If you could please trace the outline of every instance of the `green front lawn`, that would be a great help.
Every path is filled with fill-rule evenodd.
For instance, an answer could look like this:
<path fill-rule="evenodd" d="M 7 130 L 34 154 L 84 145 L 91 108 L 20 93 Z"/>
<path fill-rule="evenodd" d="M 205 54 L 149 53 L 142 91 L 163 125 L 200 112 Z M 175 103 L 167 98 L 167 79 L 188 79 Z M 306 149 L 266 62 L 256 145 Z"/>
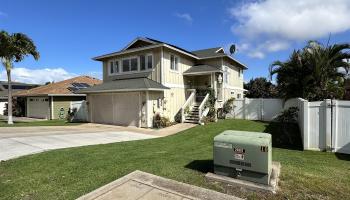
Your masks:
<path fill-rule="evenodd" d="M 67 121 L 63 120 L 45 120 L 41 121 L 23 122 L 14 122 L 14 124 L 12 125 L 8 125 L 6 120 L 0 119 L 0 127 L 19 127 L 36 126 L 72 126 L 82 124 L 80 123 L 68 123 Z"/>
<path fill-rule="evenodd" d="M 109 144 L 56 150 L 20 158 L 0 163 L 0 199 L 73 199 L 78 197 L 137 169 L 183 182 L 213 189 L 223 192 L 228 189 L 216 184 L 208 183 L 204 177 L 205 173 L 212 170 L 212 140 L 214 136 L 227 129 L 254 131 L 262 132 L 267 131 L 272 132 L 274 145 L 284 148 L 273 148 L 273 160 L 281 162 L 282 166 L 280 186 L 282 190 L 275 196 L 258 193 L 246 192 L 233 189 L 226 192 L 242 197 L 253 199 L 350 199 L 350 157 L 331 153 L 285 149 L 289 146 L 283 142 L 287 138 L 297 144 L 301 142 L 294 138 L 282 136 L 278 125 L 242 120 L 225 120 L 203 126 L 198 126 L 175 135 L 156 139 Z M 298 127 L 288 127 L 289 132 L 296 132 Z"/>

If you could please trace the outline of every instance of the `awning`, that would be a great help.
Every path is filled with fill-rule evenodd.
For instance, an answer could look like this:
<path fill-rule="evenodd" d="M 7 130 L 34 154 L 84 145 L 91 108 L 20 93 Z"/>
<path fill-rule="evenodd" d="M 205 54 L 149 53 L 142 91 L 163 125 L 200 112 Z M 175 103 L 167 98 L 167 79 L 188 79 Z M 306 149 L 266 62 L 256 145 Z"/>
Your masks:
<path fill-rule="evenodd" d="M 216 67 L 208 65 L 195 65 L 197 66 L 193 66 L 184 72 L 183 75 L 201 75 L 210 74 L 214 72 L 223 72 L 223 71 Z"/>
<path fill-rule="evenodd" d="M 88 88 L 77 91 L 76 93 L 80 93 L 84 94 L 89 93 L 95 93 L 116 92 L 121 92 L 142 91 L 162 91 L 170 88 L 166 87 L 163 85 L 157 82 L 147 78 L 136 78 L 132 79 L 128 79 L 116 80 L 107 82 Z"/>

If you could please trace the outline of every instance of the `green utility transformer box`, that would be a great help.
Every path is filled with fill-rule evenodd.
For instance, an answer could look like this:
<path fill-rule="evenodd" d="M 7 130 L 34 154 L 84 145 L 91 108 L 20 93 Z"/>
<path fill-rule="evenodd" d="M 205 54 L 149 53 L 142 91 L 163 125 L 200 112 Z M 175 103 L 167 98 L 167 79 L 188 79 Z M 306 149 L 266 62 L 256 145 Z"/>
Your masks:
<path fill-rule="evenodd" d="M 270 177 L 272 170 L 272 146 L 271 135 L 267 133 L 251 132 L 227 130 L 214 137 L 214 146 L 213 150 L 214 164 L 214 173 L 235 178 L 254 182 L 268 185 L 270 181 Z"/>

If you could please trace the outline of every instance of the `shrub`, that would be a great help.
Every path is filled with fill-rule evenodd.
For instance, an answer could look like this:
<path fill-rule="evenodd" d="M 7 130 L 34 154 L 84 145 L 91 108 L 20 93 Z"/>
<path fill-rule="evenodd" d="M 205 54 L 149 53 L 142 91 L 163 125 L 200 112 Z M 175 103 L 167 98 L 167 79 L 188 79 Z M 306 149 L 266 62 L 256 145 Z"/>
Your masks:
<path fill-rule="evenodd" d="M 172 125 L 172 124 L 169 119 L 170 118 L 164 117 L 162 117 L 158 112 L 156 115 L 155 113 L 154 120 L 154 127 L 157 128 L 162 128 L 167 127 L 171 125 Z"/>
<path fill-rule="evenodd" d="M 280 115 L 276 118 L 276 121 L 283 123 L 297 123 L 298 111 L 299 109 L 296 107 L 291 107 L 286 110 L 282 111 Z"/>
<path fill-rule="evenodd" d="M 77 112 L 77 108 L 73 108 L 73 109 L 70 108 L 69 107 L 68 112 L 66 116 L 66 120 L 69 122 L 73 122 L 75 113 Z"/>

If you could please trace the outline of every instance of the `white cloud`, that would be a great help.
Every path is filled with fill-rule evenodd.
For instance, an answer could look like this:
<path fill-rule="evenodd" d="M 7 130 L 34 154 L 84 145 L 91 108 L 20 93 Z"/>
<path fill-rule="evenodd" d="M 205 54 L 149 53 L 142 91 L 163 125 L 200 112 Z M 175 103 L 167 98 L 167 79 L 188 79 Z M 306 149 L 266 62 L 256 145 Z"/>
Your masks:
<path fill-rule="evenodd" d="M 232 33 L 242 36 L 244 43 L 250 43 L 254 46 L 259 46 L 260 41 L 270 41 L 270 43 L 265 45 L 265 52 L 274 52 L 288 48 L 292 42 L 305 41 L 303 40 L 317 39 L 328 36 L 330 33 L 335 34 L 344 32 L 350 30 L 350 0 L 295 0 L 291 1 L 281 0 L 263 0 L 253 2 L 243 3 L 241 6 L 229 9 L 231 17 L 233 17 L 237 23 L 231 27 Z"/>
<path fill-rule="evenodd" d="M 189 13 L 175 13 L 175 16 L 181 19 L 183 19 L 189 23 L 192 23 L 193 21 L 193 19 Z"/>
<path fill-rule="evenodd" d="M 249 57 L 263 59 L 261 58 L 265 58 L 265 55 L 266 53 L 277 52 L 279 51 L 288 49 L 290 45 L 287 41 L 275 40 L 268 40 L 264 42 L 259 44 L 255 44 L 254 46 L 248 43 L 244 43 L 240 44 L 237 45 L 238 52 L 242 53 L 246 53 Z"/>
<path fill-rule="evenodd" d="M 41 84 L 54 81 L 55 82 L 60 81 L 71 78 L 77 76 L 76 74 L 67 72 L 67 71 L 62 68 L 52 68 L 34 69 L 22 68 L 18 67 L 12 69 L 11 74 L 12 80 L 15 81 L 29 83 L 34 83 Z M 7 80 L 6 70 L 2 70 L 4 71 L 0 71 L 0 80 Z"/>

